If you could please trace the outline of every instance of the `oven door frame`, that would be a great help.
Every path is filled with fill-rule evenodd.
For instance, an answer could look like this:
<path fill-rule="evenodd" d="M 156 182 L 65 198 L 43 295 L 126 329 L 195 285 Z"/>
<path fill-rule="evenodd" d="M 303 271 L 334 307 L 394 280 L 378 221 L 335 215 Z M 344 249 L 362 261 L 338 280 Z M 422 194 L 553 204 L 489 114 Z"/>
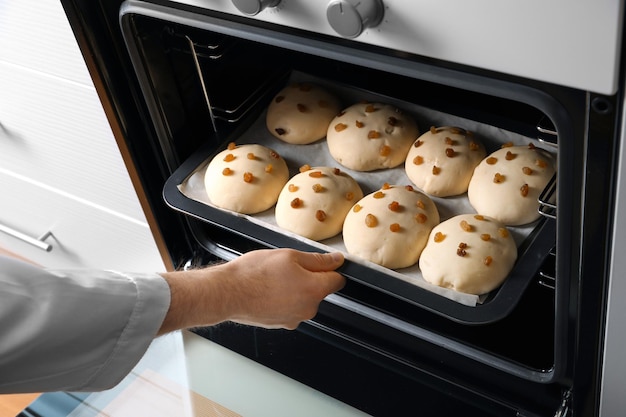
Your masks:
<path fill-rule="evenodd" d="M 582 179 L 571 174 L 584 163 L 577 155 L 583 155 L 584 107 L 579 104 L 584 101 L 584 95 L 579 91 L 568 89 L 555 89 L 549 93 L 531 83 L 513 83 L 506 79 L 489 77 L 444 67 L 435 67 L 428 63 L 394 56 L 386 56 L 382 60 L 380 53 L 362 49 L 354 50 L 355 46 L 336 43 L 328 43 L 328 39 L 306 38 L 287 32 L 282 32 L 278 35 L 264 27 L 249 26 L 244 22 L 224 20 L 224 16 L 216 16 L 165 7 L 155 4 L 131 0 L 123 3 L 120 12 L 120 24 L 129 53 L 156 128 L 159 141 L 166 154 L 175 147 L 167 121 L 162 120 L 162 105 L 154 94 L 149 65 L 140 50 L 142 39 L 135 39 L 134 17 L 139 16 L 268 45 L 330 59 L 341 60 L 367 68 L 408 77 L 414 77 L 437 84 L 525 103 L 538 109 L 552 117 L 552 122 L 562 141 L 567 142 L 569 146 L 559 150 L 559 176 L 562 181 L 573 184 L 573 189 L 583 189 L 575 183 Z M 557 314 L 556 333 L 554 337 L 555 351 L 552 368 L 537 372 L 501 359 L 495 355 L 486 354 L 406 323 L 401 327 L 406 332 L 506 372 L 543 383 L 559 381 L 565 374 L 567 358 L 567 347 L 562 342 L 568 340 L 569 318 L 567 314 Z M 183 199 L 176 186 L 185 179 L 179 175 L 187 175 L 188 169 L 181 173 L 177 169 L 165 185 L 165 194 L 169 204 L 174 207 L 179 206 L 168 197 L 172 195 Z M 572 286 L 556 285 L 556 297 L 561 309 L 570 301 Z M 560 227 L 557 240 L 561 242 L 577 242 L 573 227 Z M 264 236 L 260 228 L 251 222 L 237 221 L 237 231 L 250 229 L 249 233 L 254 236 Z M 560 193 L 557 197 L 557 204 L 569 207 L 577 207 L 573 193 Z M 195 154 L 188 160 L 170 162 L 170 165 L 182 164 L 196 167 L 204 156 Z M 351 262 L 346 262 L 343 272 L 351 279 L 359 280 L 359 271 L 355 272 Z M 369 317 L 382 323 L 394 323 L 393 318 L 386 314 L 374 312 Z M 562 262 L 556 266 L 563 276 L 571 276 L 570 263 Z M 296 246 L 304 250 L 315 250 L 307 245 L 292 241 L 277 244 Z M 221 234 L 218 230 L 213 229 L 214 236 L 203 236 L 197 240 L 202 243 L 209 242 Z M 442 311 L 451 303 L 442 298 L 439 304 Z M 559 250 L 563 249 L 568 252 L 577 250 L 561 244 Z M 231 217 L 215 210 L 211 215 L 225 217 Z M 482 306 L 470 312 L 490 311 Z M 367 308 L 358 306 L 352 310 L 364 312 Z M 562 226 L 564 215 L 556 219 Z M 262 241 L 274 242 L 270 237 Z M 572 103 L 567 108 L 563 103 Z M 464 308 L 460 304 L 456 309 Z M 351 304 L 344 302 L 344 307 Z"/>
<path fill-rule="evenodd" d="M 574 196 L 564 192 L 559 193 L 559 205 L 572 209 L 567 221 L 561 220 L 558 238 L 561 242 L 569 242 L 566 260 L 559 264 L 561 273 L 567 276 L 598 277 L 593 283 L 591 279 L 574 280 L 563 290 L 569 301 L 571 314 L 565 326 L 567 330 L 562 336 L 564 344 L 575 347 L 566 360 L 564 386 L 573 385 L 575 396 L 561 393 L 568 402 L 567 406 L 579 410 L 597 410 L 604 310 L 603 296 L 606 291 L 608 254 L 605 243 L 613 208 L 610 196 L 614 193 L 613 177 L 615 168 L 616 128 L 614 116 L 603 111 L 594 111 L 594 102 L 608 103 L 617 112 L 621 105 L 616 96 L 609 97 L 583 92 L 590 114 L 577 114 L 584 129 L 571 134 L 577 144 L 563 151 L 562 159 L 585 169 L 585 174 L 570 180 L 571 190 L 585 190 L 584 195 Z M 169 209 L 161 199 L 162 187 L 171 173 L 166 159 L 156 144 L 158 139 L 147 108 L 117 25 L 120 0 L 99 1 L 96 8 L 90 0 L 61 0 L 64 6 L 130 174 L 158 245 L 169 269 L 178 267 L 191 258 L 199 258 L 204 263 L 209 260 L 232 255 L 227 251 L 217 256 L 209 255 L 193 238 L 193 229 L 185 217 Z M 537 91 L 548 91 L 550 96 L 567 102 L 569 94 L 582 94 L 577 91 L 560 88 L 529 80 L 522 80 L 481 70 L 461 68 L 471 78 L 474 74 L 530 86 Z M 523 389 L 536 386 L 519 380 L 520 386 L 501 396 L 511 399 L 502 403 L 514 404 L 524 400 Z M 344 340 L 350 339 L 355 346 L 362 347 L 360 342 L 346 334 L 338 336 L 328 329 L 323 332 L 309 331 L 324 339 L 329 335 Z M 401 360 L 382 354 L 387 368 L 404 367 Z M 454 64 L 439 63 L 444 73 L 458 70 Z M 585 154 L 589 142 L 602 144 L 599 148 Z M 303 328 L 319 329 L 325 328 L 314 320 Z M 612 122 L 609 133 L 601 127 L 603 118 Z M 492 392 L 477 389 L 478 396 L 496 396 Z M 176 5 L 186 12 L 202 12 L 192 7 Z M 487 376 L 493 371 L 478 366 L 479 372 Z M 159 0 L 152 3 L 158 6 L 175 4 Z M 334 308 L 332 303 L 324 303 L 321 311 Z M 596 195 L 603 196 L 598 204 L 590 204 Z M 428 73 L 437 81 L 443 73 Z M 596 188 L 583 188 L 587 184 L 603 184 Z M 569 129 L 566 124 L 560 127 L 563 133 Z M 592 244 L 579 245 L 572 243 L 582 241 Z M 234 19 L 237 25 L 246 19 Z M 550 405 L 556 405 L 554 393 Z M 342 45 L 350 45 L 349 41 L 340 41 Z M 370 345 L 369 354 L 376 351 Z"/>

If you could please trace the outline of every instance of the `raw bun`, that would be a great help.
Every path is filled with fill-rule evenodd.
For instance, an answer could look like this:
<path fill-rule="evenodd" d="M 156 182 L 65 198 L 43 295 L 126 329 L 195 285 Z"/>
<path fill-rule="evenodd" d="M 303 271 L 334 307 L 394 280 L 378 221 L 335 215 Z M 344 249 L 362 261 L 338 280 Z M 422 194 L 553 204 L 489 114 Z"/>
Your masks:
<path fill-rule="evenodd" d="M 297 83 L 288 86 L 282 90 L 274 97 L 267 110 L 266 121 L 267 128 L 276 138 L 291 144 L 308 144 L 323 138 L 326 134 L 329 123 L 341 109 L 340 101 L 330 93 L 318 86 L 307 83 Z"/>
<path fill-rule="evenodd" d="M 468 192 L 469 202 L 477 212 L 494 218 L 509 226 L 515 226 L 530 223 L 540 218 L 538 197 L 555 173 L 555 163 L 551 154 L 533 145 L 504 147 L 496 151 L 483 160 L 475 170 L 469 185 Z"/>
<path fill-rule="evenodd" d="M 251 144 L 236 146 L 231 143 L 227 149 L 217 154 L 208 165 L 204 178 L 206 191 L 211 202 L 215 205 L 222 208 L 245 214 L 253 214 L 266 210 L 274 205 L 282 188 L 289 178 L 289 172 L 285 160 L 273 150 L 258 144 Z"/>
<path fill-rule="evenodd" d="M 301 172 L 290 179 L 283 188 L 278 198 L 275 213 L 278 226 L 307 238 L 318 241 L 337 235 L 341 232 L 346 215 L 355 202 L 363 198 L 363 193 L 359 185 L 351 176 L 337 168 L 327 167 L 316 167 Z"/>
<path fill-rule="evenodd" d="M 415 185 L 427 194 L 439 197 L 455 196 L 466 192 L 475 167 L 485 158 L 486 152 L 484 147 L 474 136 L 471 132 L 455 127 L 431 127 L 429 131 L 421 135 L 413 144 L 408 153 L 405 164 L 405 170 L 408 177 Z"/>
<path fill-rule="evenodd" d="M 434 226 L 439 223 L 440 218 L 437 208 L 432 200 L 425 194 L 416 190 L 411 186 L 395 186 L 384 186 L 380 190 L 363 197 L 350 211 L 346 217 L 343 228 L 343 237 L 346 248 L 349 253 L 383 266 L 394 269 L 408 267 L 416 263 L 427 241 L 429 233 Z"/>
<path fill-rule="evenodd" d="M 425 280 L 435 285 L 465 293 L 479 295 L 488 293 L 499 286 L 505 280 L 512 268 L 517 258 L 517 249 L 513 238 L 505 225 L 490 217 L 472 214 L 462 214 L 447 220 L 434 227 L 428 238 L 428 242 L 420 257 L 419 266 Z"/>
<path fill-rule="evenodd" d="M 327 140 L 330 153 L 337 162 L 346 167 L 358 171 L 371 171 L 379 169 L 396 167 L 404 162 L 410 147 L 419 134 L 417 125 L 413 118 L 392 105 L 376 103 L 359 103 L 349 107 L 334 118 L 328 127 Z"/>

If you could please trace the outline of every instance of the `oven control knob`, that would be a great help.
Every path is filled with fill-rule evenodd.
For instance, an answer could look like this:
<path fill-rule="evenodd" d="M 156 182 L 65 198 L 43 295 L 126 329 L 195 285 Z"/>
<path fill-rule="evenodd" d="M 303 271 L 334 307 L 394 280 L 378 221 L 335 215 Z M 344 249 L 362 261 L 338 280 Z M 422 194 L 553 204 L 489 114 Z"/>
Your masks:
<path fill-rule="evenodd" d="M 361 34 L 365 29 L 377 26 L 382 20 L 384 13 L 384 6 L 382 0 L 332 0 L 327 7 L 327 19 L 332 28 L 340 35 L 349 38 L 355 38 Z"/>
<path fill-rule="evenodd" d="M 281 0 L 232 0 L 232 2 L 239 11 L 246 15 L 253 16 L 259 13 L 267 7 L 277 7 Z"/>

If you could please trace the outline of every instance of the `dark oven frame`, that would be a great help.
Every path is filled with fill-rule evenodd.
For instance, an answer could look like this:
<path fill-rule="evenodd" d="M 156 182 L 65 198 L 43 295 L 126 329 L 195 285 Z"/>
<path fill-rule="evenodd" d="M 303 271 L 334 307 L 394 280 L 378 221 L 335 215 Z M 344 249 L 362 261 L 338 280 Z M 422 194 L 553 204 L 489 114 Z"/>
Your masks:
<path fill-rule="evenodd" d="M 563 305 L 554 342 L 561 354 L 557 372 L 547 369 L 545 381 L 515 376 L 515 366 L 499 365 L 495 355 L 491 366 L 460 341 L 423 331 L 417 338 L 397 326 L 390 326 L 348 310 L 335 303 L 323 302 L 317 318 L 303 325 L 295 332 L 267 331 L 226 324 L 208 329 L 200 329 L 196 332 L 374 415 L 400 414 L 416 402 L 415 392 L 424 392 L 417 400 L 435 415 L 471 409 L 486 415 L 554 415 L 557 409 L 580 412 L 598 409 L 606 291 L 609 230 L 611 226 L 619 122 L 619 93 L 610 97 L 467 67 L 364 46 L 354 42 L 325 37 L 178 4 L 159 0 L 151 2 L 146 8 L 160 12 L 162 7 L 174 7 L 179 15 L 195 14 L 229 22 L 229 30 L 240 28 L 258 38 L 280 32 L 281 43 L 306 39 L 305 46 L 314 49 L 324 46 L 329 57 L 352 54 L 355 63 L 412 76 L 416 73 L 425 81 L 528 103 L 550 115 L 560 138 L 566 138 L 568 144 L 559 147 L 559 182 L 566 185 L 558 188 L 558 254 L 556 267 L 559 277 L 571 277 L 566 285 L 557 286 L 556 305 Z M 162 199 L 163 188 L 173 172 L 171 156 L 164 153 L 151 114 L 120 29 L 120 0 L 62 0 L 63 4 L 91 74 L 160 249 L 170 268 L 179 267 L 190 259 L 203 264 L 220 258 L 229 259 L 241 252 L 259 247 L 257 242 L 244 242 L 237 236 L 175 212 Z M 178 152 L 183 160 L 191 155 L 193 147 Z M 218 244 L 207 251 L 207 235 Z M 434 318 L 436 325 L 446 326 L 446 322 Z"/>

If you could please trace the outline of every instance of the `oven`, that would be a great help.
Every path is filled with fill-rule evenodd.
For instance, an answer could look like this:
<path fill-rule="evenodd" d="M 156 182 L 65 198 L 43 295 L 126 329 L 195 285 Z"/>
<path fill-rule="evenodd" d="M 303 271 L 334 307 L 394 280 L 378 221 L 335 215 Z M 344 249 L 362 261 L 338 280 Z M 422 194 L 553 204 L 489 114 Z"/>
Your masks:
<path fill-rule="evenodd" d="M 558 171 L 538 197 L 540 218 L 532 224 L 510 228 L 516 238 L 518 258 L 503 284 L 487 294 L 472 296 L 425 284 L 418 270 L 390 270 L 349 255 L 341 271 L 348 285 L 322 302 L 318 315 L 294 331 L 265 330 L 228 324 L 193 331 L 374 416 L 405 415 L 574 416 L 609 415 L 625 404 L 614 381 L 619 381 L 619 352 L 626 344 L 620 337 L 619 302 L 626 292 L 619 283 L 624 274 L 618 244 L 625 241 L 619 226 L 624 216 L 622 97 L 621 55 L 623 4 L 614 1 L 554 2 L 527 1 L 519 3 L 380 0 L 184 0 L 178 1 L 62 0 L 157 242 L 170 268 L 184 268 L 233 258 L 253 249 L 287 247 L 310 251 L 345 250 L 340 237 L 317 242 L 282 230 L 273 220 L 273 208 L 258 215 L 241 215 L 215 207 L 204 195 L 202 176 L 208 161 L 230 143 L 265 143 L 285 157 L 292 175 L 304 164 L 330 164 L 324 139 L 309 145 L 289 145 L 271 136 L 264 122 L 268 106 L 279 90 L 292 83 L 310 83 L 331 90 L 346 106 L 361 100 L 394 104 L 414 117 L 422 133 L 432 126 L 458 126 L 477 133 L 491 152 L 508 142 L 538 146 L 554 155 Z M 396 169 L 353 174 L 367 195 L 398 174 Z M 434 198 L 444 219 L 468 210 L 465 195 L 452 199 Z"/>

